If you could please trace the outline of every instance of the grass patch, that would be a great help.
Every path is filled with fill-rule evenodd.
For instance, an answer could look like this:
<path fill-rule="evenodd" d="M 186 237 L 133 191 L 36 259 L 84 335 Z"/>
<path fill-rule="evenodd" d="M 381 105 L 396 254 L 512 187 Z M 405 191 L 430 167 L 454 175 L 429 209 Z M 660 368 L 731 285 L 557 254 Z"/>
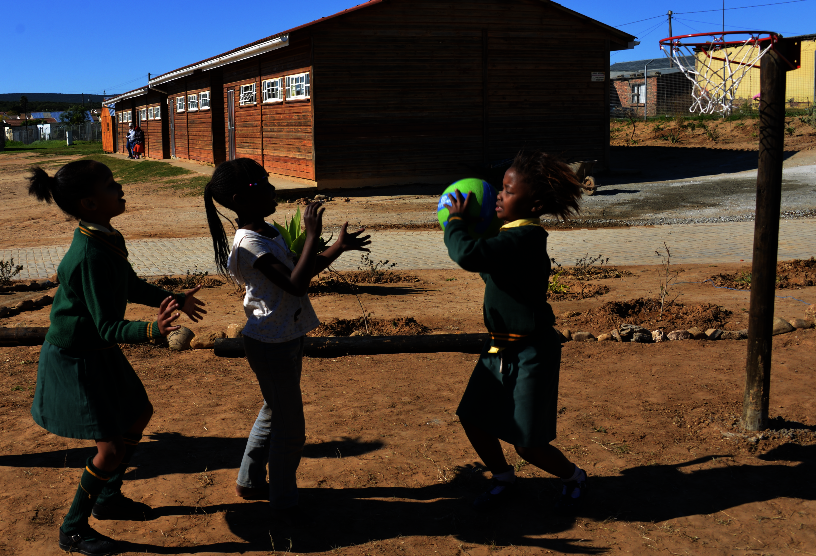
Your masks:
<path fill-rule="evenodd" d="M 178 191 L 183 196 L 203 196 L 204 190 L 205 187 L 210 180 L 212 176 L 204 175 L 197 175 L 186 179 L 172 180 L 165 183 L 165 187 Z"/>
<path fill-rule="evenodd" d="M 7 141 L 5 151 L 0 151 L 0 156 L 4 153 L 31 152 L 48 155 L 81 155 L 102 154 L 102 142 L 75 141 L 73 145 L 67 145 L 65 140 L 40 140 L 27 145 L 18 141 Z"/>
<path fill-rule="evenodd" d="M 141 182 L 193 174 L 190 170 L 174 166 L 164 162 L 146 160 L 135 162 L 130 160 L 107 156 L 103 154 L 83 157 L 84 160 L 94 160 L 104 164 L 111 170 L 115 179 L 122 184 Z"/>

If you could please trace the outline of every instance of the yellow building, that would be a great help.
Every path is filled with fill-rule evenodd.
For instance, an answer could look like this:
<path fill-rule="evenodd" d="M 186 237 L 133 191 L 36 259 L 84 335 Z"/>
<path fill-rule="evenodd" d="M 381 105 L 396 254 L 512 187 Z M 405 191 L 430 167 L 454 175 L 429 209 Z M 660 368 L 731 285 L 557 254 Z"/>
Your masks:
<path fill-rule="evenodd" d="M 793 108 L 807 108 L 813 106 L 816 95 L 816 34 L 812 34 L 785 38 L 801 41 L 800 67 L 786 73 L 786 106 Z M 726 56 L 731 62 L 731 70 L 737 73 L 741 66 L 736 61 L 747 61 L 756 55 L 740 47 L 734 47 L 710 54 L 714 59 L 710 61 L 712 69 L 708 73 L 710 86 L 700 82 L 701 88 L 710 90 L 720 85 L 724 71 L 723 67 Z M 756 99 L 760 92 L 760 67 L 752 67 L 746 74 L 735 91 L 733 104 L 736 107 L 749 101 L 755 106 L 759 103 Z M 705 75 L 706 67 L 709 61 L 707 54 L 697 51 L 697 72 Z"/>

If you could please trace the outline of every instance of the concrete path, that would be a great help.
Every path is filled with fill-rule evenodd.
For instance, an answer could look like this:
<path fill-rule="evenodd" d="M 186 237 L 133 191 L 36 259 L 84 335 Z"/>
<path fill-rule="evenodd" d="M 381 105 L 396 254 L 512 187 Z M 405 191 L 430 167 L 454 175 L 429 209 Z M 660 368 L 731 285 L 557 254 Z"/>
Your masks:
<path fill-rule="evenodd" d="M 662 262 L 654 252 L 666 243 L 671 250 L 673 263 L 735 263 L 752 260 L 754 222 L 726 223 L 562 231 L 550 232 L 548 253 L 561 264 L 570 265 L 585 254 L 607 256 L 611 265 L 648 265 Z M 215 272 L 211 239 L 204 238 L 148 240 L 128 241 L 129 259 L 138 274 L 144 276 L 185 273 L 189 270 Z M 449 258 L 440 232 L 422 231 L 413 232 L 384 231 L 372 233 L 372 260 L 397 262 L 397 270 L 457 268 Z M 780 221 L 779 260 L 809 258 L 816 255 L 816 218 Z M 54 273 L 68 246 L 59 246 L 0 250 L 0 260 L 8 260 L 13 257 L 15 264 L 25 265 L 19 279 L 45 278 Z M 333 266 L 339 270 L 356 270 L 360 263 L 360 255 L 352 253 L 343 255 Z"/>

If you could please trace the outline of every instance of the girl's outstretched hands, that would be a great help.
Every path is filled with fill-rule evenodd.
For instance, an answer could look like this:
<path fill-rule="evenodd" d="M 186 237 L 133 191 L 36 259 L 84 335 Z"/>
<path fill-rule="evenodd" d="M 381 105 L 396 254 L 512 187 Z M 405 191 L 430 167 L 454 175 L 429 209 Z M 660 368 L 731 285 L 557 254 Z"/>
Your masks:
<path fill-rule="evenodd" d="M 201 288 L 203 286 L 199 285 L 191 289 L 183 292 L 186 296 L 185 301 L 181 309 L 193 322 L 197 322 L 203 318 L 203 315 L 207 313 L 203 308 L 206 304 L 201 300 L 194 296 Z"/>
<path fill-rule="evenodd" d="M 306 230 L 307 238 L 318 238 L 322 233 L 322 228 L 323 224 L 322 219 L 325 208 L 319 200 L 308 204 L 304 212 L 303 218 L 305 230 Z"/>
<path fill-rule="evenodd" d="M 160 332 L 162 335 L 166 335 L 171 332 L 180 328 L 179 326 L 173 326 L 172 322 L 176 320 L 180 315 L 178 312 L 174 313 L 179 307 L 178 302 L 171 296 L 166 297 L 160 305 L 157 320 Z"/>
<path fill-rule="evenodd" d="M 342 252 L 354 250 L 367 252 L 371 252 L 366 246 L 371 244 L 370 235 L 360 236 L 365 230 L 365 228 L 361 228 L 354 232 L 347 232 L 348 222 L 347 222 L 342 225 L 336 242 Z"/>
<path fill-rule="evenodd" d="M 472 198 L 472 194 L 468 192 L 467 197 L 463 197 L 462 193 L 458 189 L 453 193 L 448 194 L 449 200 L 450 198 L 449 214 L 460 214 L 464 220 L 468 220 L 468 210 Z"/>

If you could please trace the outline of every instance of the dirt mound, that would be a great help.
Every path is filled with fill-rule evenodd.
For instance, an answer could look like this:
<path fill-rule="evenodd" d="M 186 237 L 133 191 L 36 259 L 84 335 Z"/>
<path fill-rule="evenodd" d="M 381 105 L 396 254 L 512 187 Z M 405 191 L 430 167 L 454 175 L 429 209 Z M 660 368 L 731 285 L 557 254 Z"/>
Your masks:
<path fill-rule="evenodd" d="M 639 298 L 626 301 L 610 301 L 596 308 L 583 312 L 574 312 L 566 313 L 558 318 L 559 324 L 570 325 L 583 325 L 596 329 L 600 327 L 615 328 L 625 323 L 636 324 L 652 329 L 663 328 L 668 330 L 687 329 L 695 326 L 703 330 L 710 328 L 722 328 L 729 319 L 732 313 L 728 310 L 716 305 L 708 303 L 687 306 L 681 303 L 666 303 L 661 314 L 660 300 L 653 298 Z"/>
<path fill-rule="evenodd" d="M 611 290 L 608 286 L 600 284 L 588 284 L 580 282 L 565 282 L 561 285 L 565 288 L 561 291 L 549 291 L 548 296 L 549 300 L 554 301 L 573 300 L 584 299 L 592 297 L 596 297 L 607 293 Z"/>
<path fill-rule="evenodd" d="M 334 271 L 322 275 L 313 280 L 309 288 L 309 294 L 315 296 L 334 294 L 352 294 L 358 292 L 357 284 L 385 284 L 408 283 L 418 283 L 422 281 L 412 273 L 392 271 L 382 272 L 372 272 L 363 270 L 338 272 Z"/>
<path fill-rule="evenodd" d="M 816 285 L 816 259 L 812 257 L 807 260 L 797 260 L 778 262 L 777 267 L 776 289 L 799 289 L 803 287 Z M 749 267 L 738 272 L 718 274 L 709 278 L 712 284 L 717 286 L 743 290 L 750 290 L 751 282 L 751 271 Z"/>
<path fill-rule="evenodd" d="M 342 337 L 366 335 L 375 336 L 418 335 L 427 333 L 430 329 L 419 323 L 412 316 L 393 319 L 368 319 L 367 324 L 364 319 L 336 319 L 321 324 L 314 330 L 307 335 L 315 337 L 342 336 Z"/>
<path fill-rule="evenodd" d="M 199 285 L 205 288 L 213 288 L 222 286 L 225 281 L 217 277 L 211 276 L 206 272 L 201 273 L 197 271 L 193 272 L 187 271 L 186 276 L 163 276 L 150 280 L 150 283 L 169 290 L 184 290 L 191 289 Z"/>

